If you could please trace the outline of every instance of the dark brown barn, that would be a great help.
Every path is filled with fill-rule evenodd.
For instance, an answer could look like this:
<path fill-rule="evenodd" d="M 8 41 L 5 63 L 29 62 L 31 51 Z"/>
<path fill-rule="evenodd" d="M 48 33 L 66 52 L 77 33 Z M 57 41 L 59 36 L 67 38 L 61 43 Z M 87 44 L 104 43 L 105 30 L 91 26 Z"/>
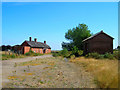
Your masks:
<path fill-rule="evenodd" d="M 98 33 L 85 39 L 84 41 L 83 39 L 83 43 L 84 47 L 83 45 L 84 53 L 84 55 L 89 53 L 96 52 L 100 54 L 105 54 L 107 52 L 113 53 L 113 40 L 114 38 L 110 36 L 102 31 Z"/>

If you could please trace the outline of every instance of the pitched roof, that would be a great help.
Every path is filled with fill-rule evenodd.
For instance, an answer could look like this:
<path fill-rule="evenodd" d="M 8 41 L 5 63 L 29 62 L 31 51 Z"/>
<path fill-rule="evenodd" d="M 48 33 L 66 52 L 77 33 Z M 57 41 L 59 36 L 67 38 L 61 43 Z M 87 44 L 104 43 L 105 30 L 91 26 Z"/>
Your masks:
<path fill-rule="evenodd" d="M 30 47 L 43 48 L 51 48 L 51 47 L 44 43 L 40 42 L 30 41 L 26 41 Z"/>
<path fill-rule="evenodd" d="M 115 39 L 102 31 L 99 32 L 83 40 L 82 42 L 86 41 L 93 38 L 98 35 L 102 33 L 113 39 Z"/>

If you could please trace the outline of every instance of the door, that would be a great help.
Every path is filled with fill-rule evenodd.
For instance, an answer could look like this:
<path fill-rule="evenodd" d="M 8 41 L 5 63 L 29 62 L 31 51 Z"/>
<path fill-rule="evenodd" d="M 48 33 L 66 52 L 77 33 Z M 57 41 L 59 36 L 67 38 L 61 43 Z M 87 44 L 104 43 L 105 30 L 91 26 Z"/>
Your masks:
<path fill-rule="evenodd" d="M 46 53 L 46 49 L 43 49 L 43 53 Z"/>

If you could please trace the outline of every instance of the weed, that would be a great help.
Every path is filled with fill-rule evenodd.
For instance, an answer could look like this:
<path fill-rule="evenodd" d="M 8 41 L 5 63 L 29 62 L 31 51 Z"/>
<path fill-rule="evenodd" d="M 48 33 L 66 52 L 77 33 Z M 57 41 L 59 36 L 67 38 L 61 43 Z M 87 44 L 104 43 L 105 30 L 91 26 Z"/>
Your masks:
<path fill-rule="evenodd" d="M 17 67 L 17 63 L 15 63 L 14 67 Z"/>

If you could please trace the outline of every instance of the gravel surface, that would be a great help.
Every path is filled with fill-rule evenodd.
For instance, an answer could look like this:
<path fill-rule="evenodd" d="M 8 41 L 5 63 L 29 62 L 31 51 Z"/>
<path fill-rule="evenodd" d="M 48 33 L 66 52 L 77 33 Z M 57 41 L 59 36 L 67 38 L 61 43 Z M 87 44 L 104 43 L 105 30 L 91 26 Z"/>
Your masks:
<path fill-rule="evenodd" d="M 2 79 L 3 88 L 93 88 L 97 87 L 93 80 L 94 78 L 90 75 L 91 74 L 87 72 L 83 69 L 84 68 L 76 65 L 77 64 L 72 63 L 67 60 L 67 63 L 64 58 L 55 58 L 51 56 L 53 55 L 45 55 L 43 56 L 33 57 L 18 59 L 2 61 L 3 66 L 2 69 Z"/>

